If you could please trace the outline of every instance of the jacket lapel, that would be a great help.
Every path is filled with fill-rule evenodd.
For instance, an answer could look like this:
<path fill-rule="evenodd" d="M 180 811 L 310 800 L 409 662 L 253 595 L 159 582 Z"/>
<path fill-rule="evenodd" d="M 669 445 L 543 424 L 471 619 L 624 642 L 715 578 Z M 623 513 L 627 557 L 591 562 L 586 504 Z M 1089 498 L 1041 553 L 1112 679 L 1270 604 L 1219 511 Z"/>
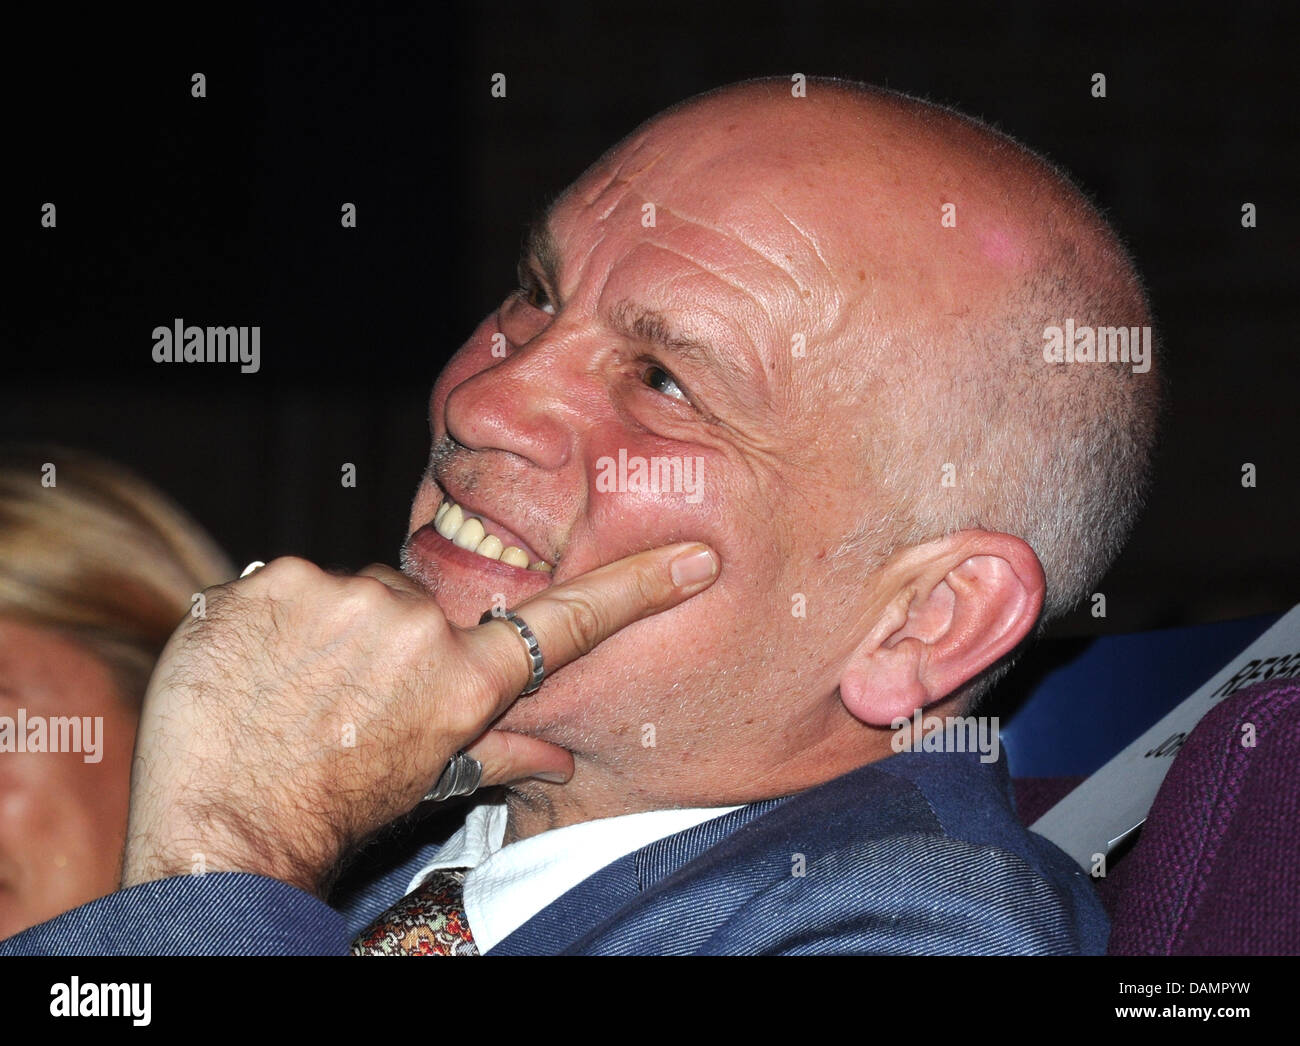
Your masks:
<path fill-rule="evenodd" d="M 650 844 L 610 864 L 557 899 L 489 951 L 488 955 L 524 955 L 557 954 L 619 915 L 620 911 L 636 901 L 640 894 L 697 858 L 718 842 L 788 799 L 784 797 L 753 803 Z"/>

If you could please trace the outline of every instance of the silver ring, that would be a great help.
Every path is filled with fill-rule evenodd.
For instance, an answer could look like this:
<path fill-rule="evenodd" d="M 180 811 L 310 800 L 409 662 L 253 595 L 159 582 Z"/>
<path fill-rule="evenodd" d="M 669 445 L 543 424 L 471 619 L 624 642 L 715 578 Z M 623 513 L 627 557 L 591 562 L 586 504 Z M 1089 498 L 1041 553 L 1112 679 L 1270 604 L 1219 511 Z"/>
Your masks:
<path fill-rule="evenodd" d="M 519 696 L 525 696 L 533 693 L 540 688 L 546 674 L 543 657 L 535 635 L 529 626 L 517 614 L 509 610 L 499 610 L 495 607 L 481 615 L 479 622 L 480 626 L 496 618 L 505 621 L 513 627 L 526 646 L 530 669 L 530 679 L 528 684 L 521 692 Z"/>
<path fill-rule="evenodd" d="M 247 577 L 267 565 L 261 561 L 252 561 L 245 567 L 239 576 L 241 579 Z"/>
<path fill-rule="evenodd" d="M 478 760 L 461 751 L 451 757 L 435 785 L 424 797 L 422 801 L 442 801 L 456 797 L 469 795 L 476 791 L 481 781 L 483 766 Z"/>

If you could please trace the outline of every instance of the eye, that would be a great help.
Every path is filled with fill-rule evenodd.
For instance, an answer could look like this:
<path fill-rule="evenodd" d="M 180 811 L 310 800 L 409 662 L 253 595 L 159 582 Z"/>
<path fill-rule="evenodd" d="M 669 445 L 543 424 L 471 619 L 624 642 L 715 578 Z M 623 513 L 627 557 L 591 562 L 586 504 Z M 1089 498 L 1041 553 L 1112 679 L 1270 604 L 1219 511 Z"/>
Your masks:
<path fill-rule="evenodd" d="M 521 263 L 518 272 L 521 298 L 531 307 L 550 315 L 554 315 L 555 307 L 541 281 L 530 268 Z"/>
<path fill-rule="evenodd" d="M 671 374 L 656 364 L 650 363 L 645 366 L 640 379 L 647 387 L 684 402 L 688 402 L 688 399 Z"/>
<path fill-rule="evenodd" d="M 553 316 L 555 310 L 554 306 L 550 301 L 546 291 L 536 282 L 523 288 L 525 299 L 530 306 Z"/>

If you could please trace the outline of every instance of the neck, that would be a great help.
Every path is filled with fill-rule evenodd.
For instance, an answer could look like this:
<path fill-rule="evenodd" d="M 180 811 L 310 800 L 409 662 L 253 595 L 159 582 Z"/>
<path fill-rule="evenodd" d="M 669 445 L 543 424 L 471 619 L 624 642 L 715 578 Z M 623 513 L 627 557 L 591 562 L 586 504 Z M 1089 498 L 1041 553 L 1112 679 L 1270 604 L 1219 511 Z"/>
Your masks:
<path fill-rule="evenodd" d="M 734 768 L 704 780 L 679 781 L 679 790 L 672 794 L 651 791 L 639 784 L 629 787 L 629 771 L 610 773 L 583 760 L 575 760 L 575 773 L 567 784 L 559 785 L 530 779 L 506 788 L 507 822 L 505 845 L 551 830 L 597 819 L 661 809 L 735 806 L 800 792 L 891 754 L 886 736 L 870 739 L 875 745 L 863 745 L 860 733 L 856 750 L 822 744 L 768 767 L 766 771 L 739 772 Z"/>
<path fill-rule="evenodd" d="M 506 789 L 507 821 L 503 844 L 507 845 L 561 826 L 547 797 L 533 794 L 531 790 L 521 791 L 514 789 Z"/>
<path fill-rule="evenodd" d="M 608 787 L 594 790 L 602 799 L 594 802 L 587 797 L 592 793 L 571 781 L 566 785 L 549 784 L 530 779 L 507 788 L 505 798 L 507 806 L 507 824 L 504 841 L 508 844 L 551 830 L 597 819 L 661 808 L 675 804 L 649 801 L 647 796 L 640 796 L 637 803 Z"/>

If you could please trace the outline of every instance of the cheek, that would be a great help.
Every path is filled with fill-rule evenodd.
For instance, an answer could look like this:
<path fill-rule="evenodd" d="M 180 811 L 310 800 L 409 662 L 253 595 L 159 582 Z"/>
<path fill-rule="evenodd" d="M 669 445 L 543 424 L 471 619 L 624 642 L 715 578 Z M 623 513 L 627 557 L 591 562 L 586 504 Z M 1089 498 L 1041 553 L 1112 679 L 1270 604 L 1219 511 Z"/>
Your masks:
<path fill-rule="evenodd" d="M 603 560 L 679 540 L 704 540 L 716 545 L 728 542 L 727 515 L 722 509 L 720 461 L 697 446 L 685 445 L 640 432 L 632 436 L 620 425 L 612 424 L 589 430 L 584 450 L 589 496 L 587 519 L 593 544 Z"/>
<path fill-rule="evenodd" d="M 595 561 L 606 562 L 634 552 L 680 541 L 697 540 L 706 542 L 719 553 L 729 588 L 742 578 L 749 587 L 771 585 L 782 558 L 775 548 L 784 536 L 768 532 L 772 517 L 763 492 L 752 487 L 750 473 L 736 468 L 720 451 L 697 444 L 685 444 L 644 433 L 631 433 L 623 426 L 615 423 L 589 430 L 584 449 L 589 497 L 586 519 Z"/>
<path fill-rule="evenodd" d="M 114 888 L 128 812 L 131 735 L 115 737 L 110 723 L 106 722 L 102 761 L 88 765 L 79 753 L 30 753 L 6 756 L 9 765 L 0 782 L 0 853 L 29 868 L 34 881 L 44 883 L 42 889 L 52 894 L 66 894 L 71 905 Z"/>

